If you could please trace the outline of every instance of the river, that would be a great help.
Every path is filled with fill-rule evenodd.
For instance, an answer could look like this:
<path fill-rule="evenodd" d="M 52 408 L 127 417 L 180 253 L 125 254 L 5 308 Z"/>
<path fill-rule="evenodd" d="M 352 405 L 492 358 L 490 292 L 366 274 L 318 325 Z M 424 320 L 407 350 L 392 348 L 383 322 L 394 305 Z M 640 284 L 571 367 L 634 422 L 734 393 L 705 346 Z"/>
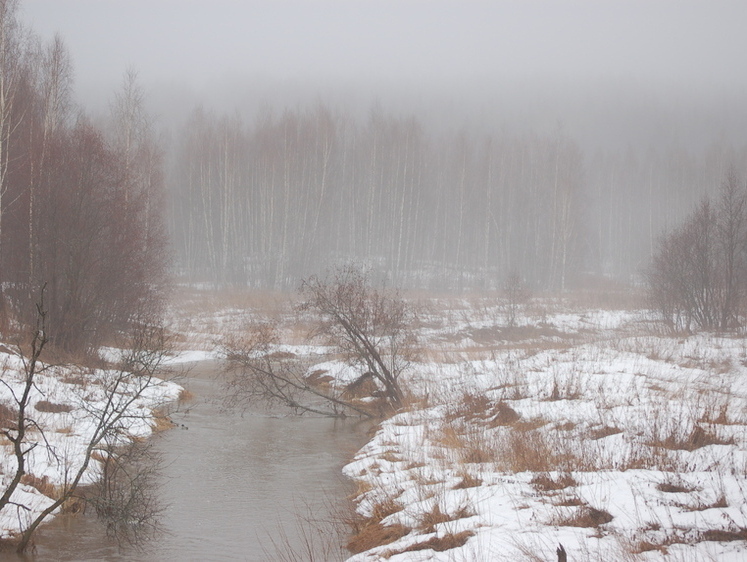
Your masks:
<path fill-rule="evenodd" d="M 293 558 L 308 560 L 304 545 L 313 539 L 316 560 L 338 559 L 342 554 L 326 552 L 330 542 L 339 545 L 339 538 L 333 534 L 323 537 L 305 520 L 332 521 L 352 490 L 341 474 L 341 468 L 365 442 L 369 424 L 352 419 L 342 420 L 289 416 L 270 416 L 265 411 L 226 412 L 216 401 L 221 386 L 215 377 L 217 365 L 207 362 L 197 366 L 182 383 L 195 395 L 195 400 L 171 415 L 177 427 L 154 436 L 154 448 L 163 456 L 164 464 L 158 490 L 166 508 L 161 517 L 163 532 L 139 551 L 129 547 L 121 549 L 106 537 L 103 526 L 92 516 L 61 516 L 37 531 L 35 551 L 23 557 L 0 552 L 0 559 L 38 562 L 50 560 L 69 561 L 166 561 L 277 560 Z"/>

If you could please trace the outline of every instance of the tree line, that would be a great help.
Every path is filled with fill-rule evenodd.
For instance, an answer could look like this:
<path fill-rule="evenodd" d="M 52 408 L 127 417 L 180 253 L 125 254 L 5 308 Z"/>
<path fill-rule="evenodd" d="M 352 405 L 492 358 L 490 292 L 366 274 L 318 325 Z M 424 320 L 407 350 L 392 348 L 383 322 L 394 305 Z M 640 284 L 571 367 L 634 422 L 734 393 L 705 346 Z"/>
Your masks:
<path fill-rule="evenodd" d="M 219 117 L 199 108 L 191 117 L 174 152 L 171 221 L 177 262 L 189 279 L 270 287 L 295 287 L 301 278 L 339 260 L 363 260 L 387 269 L 395 281 L 421 285 L 474 285 L 505 268 L 521 270 L 533 282 L 562 289 L 579 256 L 578 231 L 581 206 L 582 165 L 578 147 L 567 136 L 475 139 L 463 134 L 433 139 L 415 117 L 395 117 L 375 108 L 363 124 L 319 104 L 308 110 L 287 110 L 277 117 L 269 111 L 248 127 L 239 117 Z"/>
<path fill-rule="evenodd" d="M 143 108 L 143 97 L 134 73 L 128 71 L 121 91 L 112 102 L 111 115 L 105 127 L 96 126 L 72 100 L 72 62 L 60 37 L 45 45 L 18 21 L 18 1 L 0 1 L 0 333 L 18 322 L 32 325 L 39 287 L 46 286 L 47 327 L 50 344 L 67 351 L 86 351 L 158 309 L 160 286 L 166 273 L 166 235 L 162 218 L 163 189 L 162 152 L 156 141 Z"/>
<path fill-rule="evenodd" d="M 320 103 L 304 108 L 260 111 L 256 120 L 246 123 L 239 114 L 219 115 L 199 107 L 188 119 L 171 151 L 170 222 L 178 271 L 190 280 L 279 288 L 296 287 L 300 279 L 344 260 L 361 261 L 384 268 L 395 282 L 424 288 L 496 287 L 515 271 L 534 289 L 563 290 L 578 284 L 582 271 L 630 282 L 641 278 L 660 233 L 680 221 L 704 193 L 713 190 L 729 163 L 745 155 L 726 145 L 714 144 L 699 154 L 674 147 L 633 148 L 620 152 L 586 152 L 560 127 L 550 135 L 481 132 L 471 129 L 438 128 L 414 115 L 394 115 L 376 104 L 364 119 Z"/>

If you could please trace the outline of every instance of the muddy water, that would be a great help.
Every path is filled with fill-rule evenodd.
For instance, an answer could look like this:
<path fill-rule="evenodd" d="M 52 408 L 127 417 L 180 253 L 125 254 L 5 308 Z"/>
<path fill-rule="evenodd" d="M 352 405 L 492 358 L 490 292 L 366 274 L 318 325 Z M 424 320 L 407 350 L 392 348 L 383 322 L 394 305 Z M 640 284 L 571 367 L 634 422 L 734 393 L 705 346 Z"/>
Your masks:
<path fill-rule="evenodd" d="M 161 518 L 164 531 L 160 538 L 145 545 L 143 550 L 120 549 L 108 540 L 100 524 L 92 516 L 59 518 L 38 532 L 35 553 L 23 559 L 34 561 L 130 560 L 159 561 L 207 560 L 240 560 L 253 561 L 283 559 L 274 544 L 301 553 L 304 533 L 316 534 L 308 524 L 298 524 L 301 519 L 330 520 L 350 490 L 340 471 L 341 467 L 365 441 L 368 425 L 355 421 L 300 417 L 272 417 L 261 411 L 248 411 L 243 414 L 224 412 L 216 401 L 221 386 L 214 378 L 215 364 L 201 364 L 182 383 L 196 395 L 196 400 L 171 416 L 179 427 L 155 436 L 155 447 L 163 456 L 165 464 L 160 484 L 160 495 L 167 507 Z M 317 551 L 316 559 L 328 559 L 331 555 Z M 0 554 L 0 559 L 20 560 L 7 555 Z"/>

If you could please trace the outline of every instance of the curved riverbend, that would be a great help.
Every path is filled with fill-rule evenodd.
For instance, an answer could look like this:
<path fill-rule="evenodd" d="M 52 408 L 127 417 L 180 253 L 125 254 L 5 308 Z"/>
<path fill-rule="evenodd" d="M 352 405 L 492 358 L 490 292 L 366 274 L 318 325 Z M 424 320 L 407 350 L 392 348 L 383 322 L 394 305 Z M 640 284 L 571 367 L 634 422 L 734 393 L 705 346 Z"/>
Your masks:
<path fill-rule="evenodd" d="M 146 544 L 143 551 L 121 550 L 107 539 L 101 525 L 92 517 L 60 517 L 38 532 L 36 552 L 18 560 L 132 560 L 133 556 L 142 561 L 223 560 L 261 561 L 273 558 L 274 543 L 300 548 L 303 542 L 298 519 L 310 516 L 318 520 L 331 518 L 350 492 L 350 484 L 341 476 L 341 468 L 365 442 L 369 425 L 352 419 L 342 420 L 288 416 L 272 417 L 260 411 L 225 412 L 218 403 L 220 384 L 216 379 L 217 365 L 210 361 L 197 365 L 183 383 L 197 398 L 171 416 L 178 427 L 154 436 L 155 448 L 165 459 L 160 492 L 167 507 L 162 516 L 163 534 L 159 539 Z"/>

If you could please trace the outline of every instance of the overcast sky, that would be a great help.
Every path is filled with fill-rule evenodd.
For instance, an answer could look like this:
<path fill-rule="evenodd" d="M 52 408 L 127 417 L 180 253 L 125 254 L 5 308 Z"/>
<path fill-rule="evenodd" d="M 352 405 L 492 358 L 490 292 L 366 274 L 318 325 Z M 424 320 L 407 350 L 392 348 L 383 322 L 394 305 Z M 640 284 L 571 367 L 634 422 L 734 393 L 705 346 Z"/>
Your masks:
<path fill-rule="evenodd" d="M 667 96 L 671 91 L 714 98 L 747 93 L 745 58 L 747 51 L 747 2 L 718 0 L 575 1 L 324 0 L 22 0 L 22 18 L 44 39 L 59 31 L 73 56 L 78 94 L 91 107 L 115 90 L 126 67 L 135 66 L 146 90 L 183 91 L 184 97 L 219 99 L 235 86 L 261 88 L 280 85 L 311 98 L 317 94 L 354 86 L 378 96 L 399 88 L 423 96 L 440 91 L 512 89 L 533 92 L 555 88 L 580 94 L 592 88 L 633 88 L 652 96 Z"/>

